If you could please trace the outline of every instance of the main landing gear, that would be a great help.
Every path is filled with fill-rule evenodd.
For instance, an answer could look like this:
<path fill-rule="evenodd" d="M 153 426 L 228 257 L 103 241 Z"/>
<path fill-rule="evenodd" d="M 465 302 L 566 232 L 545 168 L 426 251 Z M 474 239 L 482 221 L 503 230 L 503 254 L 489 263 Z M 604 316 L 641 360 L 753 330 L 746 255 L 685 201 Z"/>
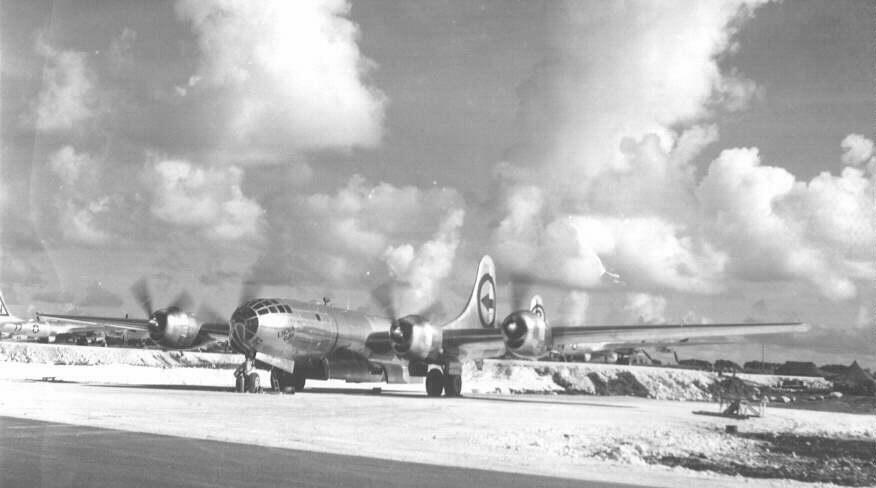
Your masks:
<path fill-rule="evenodd" d="M 297 391 L 301 391 L 305 388 L 306 378 L 302 372 L 296 372 L 290 373 L 284 370 L 272 366 L 271 373 L 271 386 L 273 390 L 293 394 Z"/>
<path fill-rule="evenodd" d="M 430 369 L 427 374 L 425 383 L 427 395 L 431 397 L 439 397 L 443 394 L 448 397 L 457 397 L 461 396 L 461 387 L 462 381 L 461 376 L 458 371 L 454 371 L 448 366 L 443 369 L 437 368 Z"/>
<path fill-rule="evenodd" d="M 235 370 L 234 375 L 236 380 L 235 385 L 235 391 L 242 393 L 244 392 L 251 393 L 258 393 L 261 391 L 260 378 L 255 368 L 255 353 L 247 354 L 243 363 Z"/>

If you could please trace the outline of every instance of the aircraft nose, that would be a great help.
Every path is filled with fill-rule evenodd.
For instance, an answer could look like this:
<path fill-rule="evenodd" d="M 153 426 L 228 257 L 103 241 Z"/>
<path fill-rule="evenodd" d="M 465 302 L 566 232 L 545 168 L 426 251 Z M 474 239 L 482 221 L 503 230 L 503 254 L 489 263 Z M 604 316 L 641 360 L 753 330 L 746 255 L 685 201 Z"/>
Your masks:
<path fill-rule="evenodd" d="M 256 312 L 249 303 L 247 303 L 237 308 L 232 315 L 231 320 L 231 326 L 232 332 L 242 343 L 247 343 L 254 338 L 258 330 L 259 325 L 258 316 Z"/>

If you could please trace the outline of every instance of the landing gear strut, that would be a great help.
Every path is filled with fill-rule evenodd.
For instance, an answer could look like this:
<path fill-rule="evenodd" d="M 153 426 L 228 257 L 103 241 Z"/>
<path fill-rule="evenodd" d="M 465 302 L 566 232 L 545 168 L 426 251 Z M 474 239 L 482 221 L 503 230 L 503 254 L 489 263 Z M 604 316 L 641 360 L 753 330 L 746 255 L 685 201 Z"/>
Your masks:
<path fill-rule="evenodd" d="M 235 370 L 234 375 L 236 380 L 235 385 L 235 391 L 239 392 L 258 393 L 261 391 L 260 378 L 258 374 L 255 370 L 255 354 L 248 354 L 242 365 Z"/>
<path fill-rule="evenodd" d="M 306 382 L 306 378 L 302 372 L 296 372 L 290 373 L 277 367 L 272 367 L 271 372 L 271 385 L 273 390 L 291 394 L 303 390 Z"/>
<path fill-rule="evenodd" d="M 257 372 L 253 372 L 248 375 L 244 374 L 238 374 L 236 377 L 235 391 L 241 393 L 258 393 L 261 391 L 260 378 Z"/>
<path fill-rule="evenodd" d="M 445 370 L 436 368 L 429 370 L 426 376 L 426 391 L 428 396 L 433 397 L 439 397 L 443 394 L 448 397 L 457 397 L 461 396 L 462 379 L 460 374 L 451 373 L 451 368 L 445 366 Z"/>

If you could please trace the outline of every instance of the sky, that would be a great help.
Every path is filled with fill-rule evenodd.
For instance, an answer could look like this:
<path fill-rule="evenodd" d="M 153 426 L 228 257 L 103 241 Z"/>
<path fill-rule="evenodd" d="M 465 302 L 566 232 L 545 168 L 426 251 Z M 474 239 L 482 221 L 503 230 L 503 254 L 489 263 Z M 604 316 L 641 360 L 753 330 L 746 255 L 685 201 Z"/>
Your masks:
<path fill-rule="evenodd" d="M 378 312 L 370 290 L 393 282 L 397 310 L 412 313 L 436 304 L 446 317 L 463 307 L 480 255 L 492 254 L 498 265 L 500 315 L 512 311 L 512 286 L 543 294 L 551 323 L 574 325 L 793 320 L 812 323 L 812 332 L 689 352 L 755 360 L 765 343 L 771 358 L 876 364 L 874 190 L 872 8 L 866 1 L 683 1 L 657 5 L 652 2 L 398 2 L 180 0 L 173 2 L 0 2 L 0 286 L 16 312 L 142 313 L 128 290 L 137 279 L 147 278 L 157 303 L 168 303 L 185 289 L 201 303 L 230 316 L 246 282 L 259 282 L 262 294 L 311 300 L 329 296 L 336 305 Z"/>

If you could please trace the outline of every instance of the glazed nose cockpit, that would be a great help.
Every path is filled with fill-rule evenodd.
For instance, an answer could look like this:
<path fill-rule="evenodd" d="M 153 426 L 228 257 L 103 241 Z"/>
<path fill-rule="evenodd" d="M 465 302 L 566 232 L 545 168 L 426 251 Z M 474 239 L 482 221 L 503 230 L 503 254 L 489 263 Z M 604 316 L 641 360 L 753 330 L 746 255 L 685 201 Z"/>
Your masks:
<path fill-rule="evenodd" d="M 259 308 L 257 307 L 258 301 L 250 301 L 237 308 L 232 315 L 231 320 L 231 330 L 235 339 L 242 343 L 247 344 L 254 338 L 258 330 L 258 312 Z"/>
<path fill-rule="evenodd" d="M 288 305 L 281 303 L 275 299 L 255 299 L 247 302 L 236 309 L 232 315 L 231 320 L 231 332 L 234 340 L 243 345 L 248 345 L 256 337 L 260 323 L 260 319 L 269 314 L 284 313 L 290 313 L 291 309 Z"/>

